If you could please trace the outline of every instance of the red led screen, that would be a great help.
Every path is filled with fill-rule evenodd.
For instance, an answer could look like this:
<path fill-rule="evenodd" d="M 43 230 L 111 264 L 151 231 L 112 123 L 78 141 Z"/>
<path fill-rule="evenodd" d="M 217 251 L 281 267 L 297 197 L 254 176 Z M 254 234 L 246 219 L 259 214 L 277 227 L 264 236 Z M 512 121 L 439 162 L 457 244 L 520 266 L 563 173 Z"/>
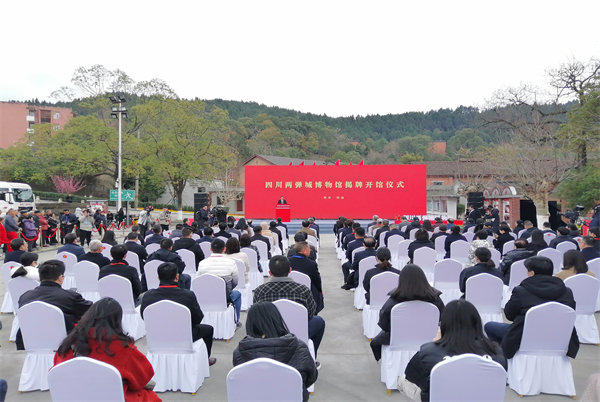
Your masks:
<path fill-rule="evenodd" d="M 374 214 L 387 218 L 393 218 L 399 215 L 426 215 L 426 165 L 328 165 L 326 166 L 245 166 L 245 216 L 254 219 L 272 219 L 275 215 L 275 205 L 282 195 L 291 206 L 291 219 L 300 219 L 312 216 L 321 219 L 336 219 L 340 216 L 356 219 L 369 219 Z"/>

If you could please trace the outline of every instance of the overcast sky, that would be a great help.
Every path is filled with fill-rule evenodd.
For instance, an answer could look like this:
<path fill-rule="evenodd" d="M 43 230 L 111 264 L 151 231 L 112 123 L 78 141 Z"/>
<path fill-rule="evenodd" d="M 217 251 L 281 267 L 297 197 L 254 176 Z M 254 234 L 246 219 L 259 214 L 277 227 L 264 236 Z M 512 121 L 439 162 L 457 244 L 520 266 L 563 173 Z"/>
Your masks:
<path fill-rule="evenodd" d="M 78 67 L 101 64 L 110 69 L 122 69 L 137 81 L 159 78 L 164 80 L 182 97 L 190 98 L 243 100 L 333 116 L 399 113 L 469 105 L 480 106 L 496 89 L 526 81 L 542 85 L 547 81 L 544 71 L 574 57 L 583 60 L 600 55 L 600 1 L 485 0 L 471 1 L 239 1 L 166 1 L 104 0 L 56 1 L 0 0 L 0 100 L 48 99 L 51 91 L 70 84 L 71 73 Z"/>

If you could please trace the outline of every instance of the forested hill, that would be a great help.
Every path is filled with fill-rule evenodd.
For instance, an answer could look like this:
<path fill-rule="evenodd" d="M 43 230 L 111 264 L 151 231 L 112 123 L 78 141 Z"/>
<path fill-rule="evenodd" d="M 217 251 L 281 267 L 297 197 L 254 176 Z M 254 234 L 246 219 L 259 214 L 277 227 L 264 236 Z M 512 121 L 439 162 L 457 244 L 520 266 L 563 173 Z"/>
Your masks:
<path fill-rule="evenodd" d="M 455 109 L 440 109 L 436 111 L 420 112 L 412 112 L 397 114 L 339 117 L 337 118 L 309 113 L 304 113 L 293 110 L 251 102 L 234 101 L 218 99 L 202 100 L 208 104 L 228 111 L 230 118 L 237 120 L 243 117 L 253 117 L 259 114 L 264 114 L 277 117 L 290 117 L 306 121 L 320 121 L 331 127 L 338 129 L 349 138 L 358 141 L 363 141 L 369 138 L 376 140 L 383 138 L 389 141 L 408 136 L 423 134 L 428 135 L 433 140 L 447 140 L 454 135 L 456 131 L 467 128 L 475 128 L 476 122 L 479 112 L 477 108 L 461 106 Z"/>

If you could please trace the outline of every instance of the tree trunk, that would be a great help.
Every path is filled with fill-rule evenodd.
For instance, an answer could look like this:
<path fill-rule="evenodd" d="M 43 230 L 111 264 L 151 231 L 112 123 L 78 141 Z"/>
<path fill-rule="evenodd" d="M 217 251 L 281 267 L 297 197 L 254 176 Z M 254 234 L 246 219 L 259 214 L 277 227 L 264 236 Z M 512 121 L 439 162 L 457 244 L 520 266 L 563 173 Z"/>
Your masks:
<path fill-rule="evenodd" d="M 581 167 L 583 168 L 587 166 L 588 159 L 587 156 L 587 145 L 585 141 L 582 141 L 578 148 L 578 155 L 580 166 Z"/>
<path fill-rule="evenodd" d="M 183 187 L 177 187 L 176 194 L 177 201 L 178 201 L 177 205 L 178 211 L 177 218 L 180 222 L 181 221 L 183 220 L 183 214 L 182 210 L 183 205 L 182 198 L 183 191 Z"/>
<path fill-rule="evenodd" d="M 534 204 L 536 208 L 537 226 L 539 228 L 541 228 L 543 223 L 549 221 L 548 197 L 548 194 L 544 193 L 545 194 L 539 194 L 534 197 L 531 197 Z"/>

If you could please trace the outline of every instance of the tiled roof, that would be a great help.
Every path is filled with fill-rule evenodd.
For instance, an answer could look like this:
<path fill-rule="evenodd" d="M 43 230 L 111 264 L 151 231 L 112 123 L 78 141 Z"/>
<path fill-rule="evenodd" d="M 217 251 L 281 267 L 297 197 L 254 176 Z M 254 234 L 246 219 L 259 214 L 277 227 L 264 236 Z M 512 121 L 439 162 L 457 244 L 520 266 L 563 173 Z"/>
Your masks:
<path fill-rule="evenodd" d="M 268 155 L 254 155 L 244 163 L 247 164 L 251 160 L 257 157 L 259 157 L 264 160 L 273 164 L 273 165 L 277 165 L 282 166 L 290 164 L 290 161 L 293 165 L 297 165 L 304 161 L 305 165 L 313 165 L 316 161 L 316 165 L 326 165 L 327 163 L 322 161 L 308 160 L 296 158 L 292 158 L 276 156 Z"/>
<path fill-rule="evenodd" d="M 425 164 L 427 167 L 427 176 L 445 176 L 472 175 L 479 173 L 483 173 L 488 176 L 492 174 L 490 167 L 480 160 L 462 160 L 460 161 L 438 161 L 416 162 L 414 164 Z"/>

